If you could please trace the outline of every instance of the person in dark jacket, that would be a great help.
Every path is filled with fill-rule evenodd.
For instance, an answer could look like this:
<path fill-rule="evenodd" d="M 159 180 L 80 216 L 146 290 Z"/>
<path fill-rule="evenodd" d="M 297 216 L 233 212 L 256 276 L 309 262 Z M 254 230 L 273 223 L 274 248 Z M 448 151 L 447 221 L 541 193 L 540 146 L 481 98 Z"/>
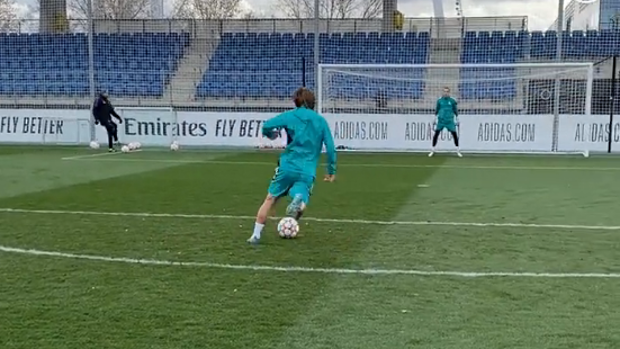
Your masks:
<path fill-rule="evenodd" d="M 115 141 L 119 145 L 118 134 L 118 128 L 116 123 L 112 119 L 113 115 L 121 125 L 122 123 L 122 118 L 115 112 L 114 108 L 110 102 L 106 92 L 101 92 L 98 96 L 94 103 L 93 110 L 93 115 L 96 125 L 100 124 L 107 129 L 109 152 L 115 152 L 114 143 Z"/>

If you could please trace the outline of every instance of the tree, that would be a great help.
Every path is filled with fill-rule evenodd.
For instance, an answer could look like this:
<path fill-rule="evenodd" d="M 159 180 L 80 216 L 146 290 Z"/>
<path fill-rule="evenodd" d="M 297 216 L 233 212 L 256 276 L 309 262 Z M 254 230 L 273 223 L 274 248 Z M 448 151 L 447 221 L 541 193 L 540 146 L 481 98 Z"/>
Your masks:
<path fill-rule="evenodd" d="M 241 0 L 176 0 L 174 3 L 173 18 L 188 18 L 208 20 L 209 19 L 226 19 L 238 17 L 243 14 Z"/>
<path fill-rule="evenodd" d="M 88 8 L 89 1 L 92 1 L 93 19 L 132 19 L 147 18 L 150 12 L 150 0 L 67 0 L 68 17 L 72 19 L 87 19 L 89 15 Z M 37 0 L 34 6 L 30 6 L 30 12 L 34 14 L 40 13 L 41 3 L 42 0 Z M 0 0 L 0 1 L 8 1 L 6 0 Z"/>
<path fill-rule="evenodd" d="M 4 32 L 9 31 L 13 29 L 17 26 L 17 17 L 15 9 L 13 0 L 0 0 L 0 31 Z"/>
<path fill-rule="evenodd" d="M 381 17 L 383 8 L 383 0 L 319 0 L 319 8 L 320 18 L 331 19 L 363 18 L 367 19 Z M 314 18 L 315 14 L 315 0 L 278 0 L 278 8 L 286 16 L 298 19 L 307 18 Z"/>
<path fill-rule="evenodd" d="M 112 20 L 125 19 L 132 19 L 147 18 L 150 13 L 150 0 L 68 0 L 68 7 L 70 14 L 76 18 L 88 18 L 88 2 L 92 1 L 93 18 L 98 19 L 108 19 Z"/>

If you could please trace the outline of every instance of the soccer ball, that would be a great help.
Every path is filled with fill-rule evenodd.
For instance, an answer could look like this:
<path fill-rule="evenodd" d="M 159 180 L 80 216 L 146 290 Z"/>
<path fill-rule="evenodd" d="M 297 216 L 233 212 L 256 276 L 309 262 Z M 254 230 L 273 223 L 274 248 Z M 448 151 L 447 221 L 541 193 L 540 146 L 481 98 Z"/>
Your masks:
<path fill-rule="evenodd" d="M 124 153 L 128 153 L 130 150 L 131 149 L 127 146 L 125 145 L 121 147 L 121 151 Z"/>
<path fill-rule="evenodd" d="M 299 231 L 299 227 L 298 223 L 294 218 L 290 217 L 286 217 L 281 219 L 277 227 L 278 232 L 280 237 L 287 239 L 292 239 L 296 237 Z"/>
<path fill-rule="evenodd" d="M 140 142 L 135 142 L 136 149 L 141 149 L 141 147 L 142 147 Z"/>
<path fill-rule="evenodd" d="M 173 151 L 178 151 L 179 149 L 179 145 L 177 141 L 173 141 L 170 146 L 170 149 Z"/>
<path fill-rule="evenodd" d="M 91 141 L 90 144 L 90 148 L 95 149 L 99 149 L 100 147 L 99 143 L 95 141 Z"/>
<path fill-rule="evenodd" d="M 133 142 L 129 143 L 128 146 L 129 150 L 134 150 L 138 149 L 137 146 L 137 144 Z"/>

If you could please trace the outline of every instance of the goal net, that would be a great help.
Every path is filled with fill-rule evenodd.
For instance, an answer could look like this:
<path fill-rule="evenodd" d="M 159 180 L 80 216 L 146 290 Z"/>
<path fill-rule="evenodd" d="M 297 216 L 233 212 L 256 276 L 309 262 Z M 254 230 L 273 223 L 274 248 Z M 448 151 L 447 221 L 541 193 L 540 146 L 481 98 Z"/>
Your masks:
<path fill-rule="evenodd" d="M 593 74 L 593 65 L 589 63 L 553 63 L 537 64 L 520 64 L 348 64 L 320 65 L 317 83 L 318 110 L 330 121 L 336 144 L 345 149 L 408 151 L 425 151 L 429 149 L 435 126 L 435 107 L 445 88 L 450 88 L 450 95 L 458 101 L 459 119 L 458 131 L 462 150 L 472 152 L 514 152 L 537 153 L 562 152 L 585 152 L 586 144 L 569 144 L 570 134 L 574 132 L 571 121 L 578 116 L 586 117 L 591 114 Z M 456 148 L 448 131 L 441 134 L 438 150 L 450 151 Z"/>
<path fill-rule="evenodd" d="M 123 118 L 123 123 L 118 125 L 118 132 L 119 140 L 125 144 L 132 142 L 139 142 L 143 145 L 150 146 L 169 146 L 173 141 L 177 141 L 180 135 L 190 132 L 184 125 L 178 123 L 177 114 L 173 108 L 163 107 L 118 107 L 114 109 Z M 96 133 L 96 138 L 99 143 L 107 143 L 107 134 L 104 128 L 98 127 Z"/>

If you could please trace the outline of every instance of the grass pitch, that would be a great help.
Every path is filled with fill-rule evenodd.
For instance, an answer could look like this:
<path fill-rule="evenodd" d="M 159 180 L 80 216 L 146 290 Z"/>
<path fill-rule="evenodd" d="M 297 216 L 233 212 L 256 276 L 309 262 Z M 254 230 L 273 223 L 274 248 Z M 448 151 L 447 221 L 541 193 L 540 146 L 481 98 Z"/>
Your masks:
<path fill-rule="evenodd" d="M 340 154 L 338 182 L 317 184 L 298 240 L 278 239 L 273 221 L 266 228 L 261 246 L 254 248 L 244 243 L 253 228 L 252 218 L 263 199 L 277 159 L 276 153 L 184 152 L 144 152 L 108 155 L 77 148 L 0 147 L 0 348 L 82 349 L 87 348 L 273 348 L 334 349 L 425 348 L 460 349 L 503 348 L 620 348 L 620 217 L 617 213 L 620 167 L 617 158 L 519 157 L 427 157 L 408 154 Z"/>

